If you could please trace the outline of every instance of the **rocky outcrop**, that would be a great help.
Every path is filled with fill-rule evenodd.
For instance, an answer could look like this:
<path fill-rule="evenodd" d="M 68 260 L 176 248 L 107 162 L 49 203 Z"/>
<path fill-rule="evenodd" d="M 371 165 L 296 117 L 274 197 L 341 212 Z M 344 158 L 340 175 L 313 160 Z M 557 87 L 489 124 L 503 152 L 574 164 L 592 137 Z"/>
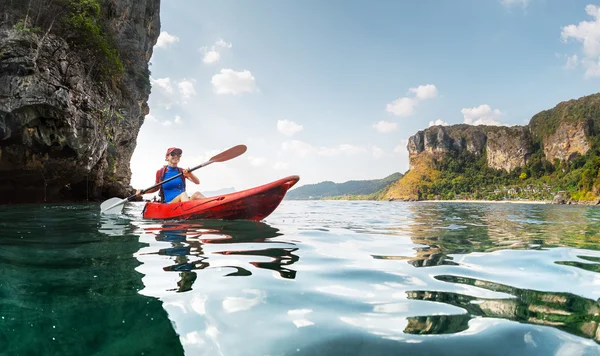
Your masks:
<path fill-rule="evenodd" d="M 551 162 L 557 159 L 561 161 L 568 161 L 579 156 L 582 156 L 586 154 L 590 148 L 587 129 L 590 125 L 584 121 L 578 121 L 580 122 L 571 123 L 567 122 L 561 123 L 557 130 L 552 134 L 545 138 L 544 153 L 545 158 Z"/>
<path fill-rule="evenodd" d="M 439 159 L 453 151 L 460 154 L 464 151 L 479 156 L 485 154 L 489 166 L 498 169 L 504 169 L 509 172 L 514 168 L 524 165 L 532 152 L 532 147 L 529 132 L 525 127 L 519 126 L 508 127 L 488 126 L 474 126 L 463 124 L 451 126 L 434 126 L 422 131 L 409 138 L 408 149 L 412 168 L 415 157 L 423 152 Z"/>
<path fill-rule="evenodd" d="M 476 155 L 480 155 L 486 144 L 486 134 L 478 127 L 463 124 L 450 127 L 442 126 L 434 126 L 426 130 L 420 132 L 409 138 L 408 145 L 408 150 L 410 155 L 415 155 L 421 152 L 426 152 L 436 157 L 440 157 L 452 150 L 459 152 L 467 151 Z"/>
<path fill-rule="evenodd" d="M 485 154 L 488 166 L 497 169 L 502 169 L 508 172 L 525 165 L 536 149 L 541 149 L 545 158 L 550 162 L 558 161 L 569 161 L 586 154 L 591 147 L 591 138 L 600 134 L 600 94 L 594 94 L 582 98 L 561 103 L 552 109 L 541 112 L 534 116 L 527 126 L 473 126 L 464 124 L 449 126 L 434 126 L 418 132 L 408 139 L 408 147 L 411 170 L 420 153 L 439 159 L 452 152 L 459 153 L 466 151 L 477 156 Z"/>
<path fill-rule="evenodd" d="M 488 166 L 497 169 L 503 169 L 508 172 L 518 167 L 524 166 L 533 152 L 533 147 L 528 128 L 521 126 L 514 126 L 512 127 L 496 127 L 487 133 L 487 143 L 486 150 Z"/>
<path fill-rule="evenodd" d="M 149 111 L 147 102 L 150 91 L 148 65 L 160 29 L 159 14 L 160 0 L 101 0 L 102 20 L 119 54 L 126 71 L 118 80 L 107 82 L 91 76 L 90 59 L 70 46 L 66 39 L 54 33 L 51 26 L 33 32 L 18 26 L 19 14 L 10 15 L 12 3 L 0 0 L 0 5 L 5 15 L 0 25 L 0 203 L 96 199 L 111 196 L 126 196 L 131 192 L 129 162 L 136 145 L 136 138 L 145 116 Z"/>
<path fill-rule="evenodd" d="M 577 99 L 561 102 L 552 109 L 543 111 L 533 116 L 528 125 L 533 141 L 541 144 L 545 158 L 552 163 L 557 159 L 561 161 L 568 161 L 586 154 L 591 147 L 591 138 L 600 134 L 600 94 L 594 94 Z"/>

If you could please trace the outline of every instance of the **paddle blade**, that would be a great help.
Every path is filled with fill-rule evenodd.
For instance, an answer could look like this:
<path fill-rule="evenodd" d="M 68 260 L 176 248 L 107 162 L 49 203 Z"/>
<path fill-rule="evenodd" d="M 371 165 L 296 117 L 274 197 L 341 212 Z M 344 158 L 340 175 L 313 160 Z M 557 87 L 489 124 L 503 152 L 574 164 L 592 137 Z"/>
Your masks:
<path fill-rule="evenodd" d="M 129 199 L 111 198 L 102 203 L 101 206 L 101 213 L 104 214 L 121 214 L 123 209 L 124 204 Z"/>
<path fill-rule="evenodd" d="M 221 162 L 226 161 L 239 156 L 246 152 L 247 148 L 247 146 L 243 145 L 237 145 L 223 152 L 216 155 L 210 159 L 210 161 L 215 162 Z"/>

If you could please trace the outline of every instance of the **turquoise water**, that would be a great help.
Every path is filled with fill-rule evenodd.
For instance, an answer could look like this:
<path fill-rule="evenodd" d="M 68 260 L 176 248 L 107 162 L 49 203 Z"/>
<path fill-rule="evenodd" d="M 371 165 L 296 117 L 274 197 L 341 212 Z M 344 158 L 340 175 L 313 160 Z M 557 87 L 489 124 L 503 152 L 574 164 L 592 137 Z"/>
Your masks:
<path fill-rule="evenodd" d="M 286 201 L 264 222 L 230 222 L 208 221 L 166 222 L 141 220 L 141 203 L 128 204 L 122 216 L 100 216 L 98 204 L 37 206 L 27 205 L 0 206 L 0 355 L 485 355 L 600 355 L 600 207 L 511 204 Z"/>

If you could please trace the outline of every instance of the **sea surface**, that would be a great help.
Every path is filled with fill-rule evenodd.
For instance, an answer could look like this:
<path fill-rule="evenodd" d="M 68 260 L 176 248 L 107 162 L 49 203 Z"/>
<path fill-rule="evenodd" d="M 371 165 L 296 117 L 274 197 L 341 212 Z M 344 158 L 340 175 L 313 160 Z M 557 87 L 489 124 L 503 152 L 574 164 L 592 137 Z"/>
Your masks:
<path fill-rule="evenodd" d="M 141 219 L 142 203 L 129 203 L 121 216 L 101 216 L 99 204 L 59 205 L 0 205 L 0 355 L 422 355 L 600 355 L 600 207 L 515 204 L 318 201 L 285 201 L 264 221 L 150 221 Z"/>

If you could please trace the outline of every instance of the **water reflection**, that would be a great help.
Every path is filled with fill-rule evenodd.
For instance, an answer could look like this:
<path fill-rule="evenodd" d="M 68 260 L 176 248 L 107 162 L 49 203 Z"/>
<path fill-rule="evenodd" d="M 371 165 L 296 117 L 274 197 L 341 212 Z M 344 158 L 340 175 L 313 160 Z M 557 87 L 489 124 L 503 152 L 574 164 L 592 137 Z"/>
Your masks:
<path fill-rule="evenodd" d="M 293 253 L 298 250 L 294 243 L 270 240 L 281 235 L 279 230 L 264 222 L 248 221 L 231 221 L 205 220 L 182 223 L 165 223 L 158 226 L 142 226 L 142 234 L 152 235 L 157 242 L 168 243 L 168 247 L 161 247 L 156 250 L 140 253 L 139 256 L 154 255 L 168 256 L 171 263 L 163 267 L 163 271 L 178 273 L 180 278 L 177 283 L 177 287 L 168 291 L 184 292 L 192 290 L 200 270 L 215 268 L 229 270 L 224 276 L 231 277 L 249 276 L 253 274 L 251 266 L 257 268 L 275 271 L 284 279 L 295 279 L 296 271 L 288 267 L 299 261 L 299 256 Z M 265 248 L 266 244 L 275 246 Z M 236 256 L 243 257 L 236 260 Z"/>
<path fill-rule="evenodd" d="M 600 331 L 598 327 L 600 320 L 600 305 L 596 301 L 568 293 L 547 292 L 516 288 L 510 286 L 483 280 L 449 275 L 443 275 L 434 277 L 438 280 L 446 282 L 473 286 L 496 292 L 507 293 L 515 297 L 507 299 L 479 298 L 463 294 L 450 292 L 421 290 L 407 292 L 408 298 L 412 300 L 432 301 L 451 305 L 465 309 L 468 314 L 418 317 L 408 318 L 408 324 L 404 330 L 407 334 L 437 334 L 456 333 L 468 329 L 468 322 L 475 317 L 501 318 L 524 323 L 551 326 L 571 334 L 592 339 L 600 344 Z"/>
<path fill-rule="evenodd" d="M 106 355 L 147 354 L 183 355 L 183 348 L 161 301 L 137 293 L 143 288 L 142 275 L 134 269 L 141 264 L 132 255 L 142 247 L 128 219 L 106 219 L 97 215 L 95 206 L 29 205 L 25 207 L 13 206 L 0 207 L 0 307 L 0 355 L 79 355 L 102 354 Z"/>
<path fill-rule="evenodd" d="M 600 250 L 600 210 L 594 208 L 515 204 L 484 204 L 449 203 L 445 204 L 411 204 L 407 206 L 411 213 L 409 224 L 388 228 L 395 233 L 408 233 L 413 243 L 419 245 L 414 250 L 415 254 L 410 256 L 402 255 L 372 255 L 377 259 L 405 260 L 415 267 L 428 267 L 444 265 L 457 265 L 452 255 L 479 252 L 492 252 L 500 250 L 537 250 L 556 247 L 569 247 L 596 250 Z"/>

